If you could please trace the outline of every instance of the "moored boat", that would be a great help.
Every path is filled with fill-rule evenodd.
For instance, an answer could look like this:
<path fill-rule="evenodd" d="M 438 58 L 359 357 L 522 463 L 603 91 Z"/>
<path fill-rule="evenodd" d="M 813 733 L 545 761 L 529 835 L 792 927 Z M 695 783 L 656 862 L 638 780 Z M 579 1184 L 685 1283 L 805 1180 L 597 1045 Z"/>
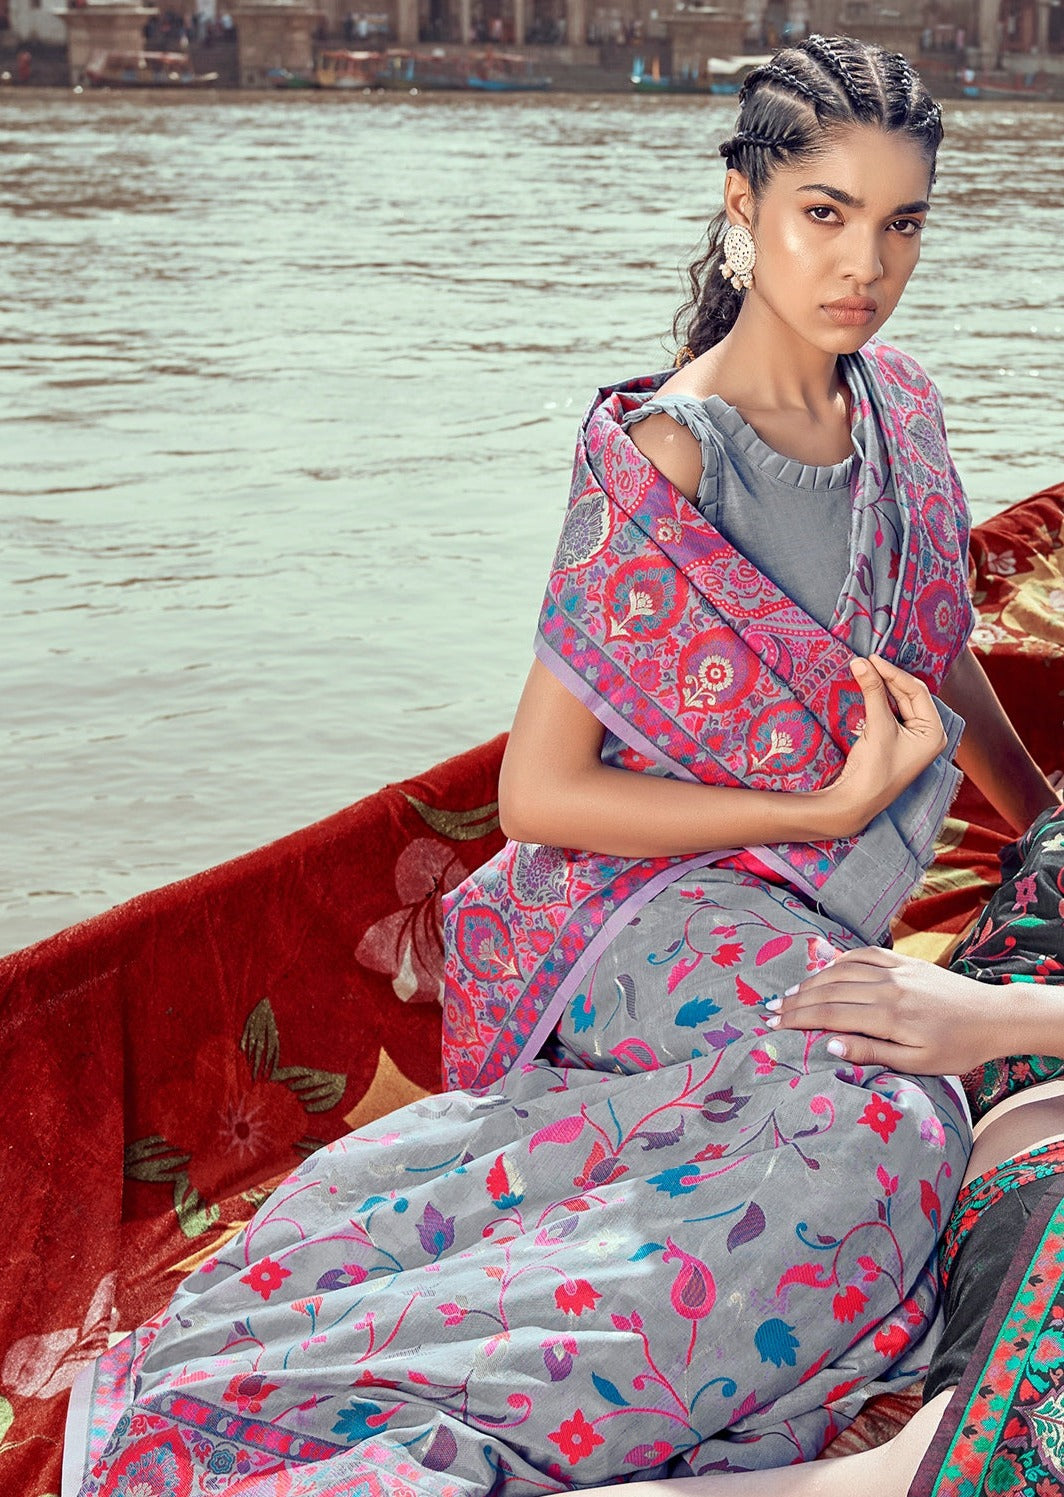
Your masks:
<path fill-rule="evenodd" d="M 643 57 L 634 58 L 630 81 L 636 91 L 650 93 L 669 93 L 727 95 L 737 94 L 747 74 L 754 68 L 770 60 L 768 55 L 741 54 L 726 58 L 708 57 L 704 66 L 699 62 L 682 64 L 670 74 L 662 74 L 660 66 L 660 59 L 654 56 L 648 65 Z"/>
<path fill-rule="evenodd" d="M 189 88 L 213 86 L 219 80 L 216 72 L 197 74 L 188 56 L 181 52 L 148 51 L 136 52 L 109 51 L 96 54 L 85 67 L 82 81 L 89 86 L 130 88 L 149 87 L 176 87 Z"/>
<path fill-rule="evenodd" d="M 336 89 L 361 89 L 379 87 L 379 76 L 387 61 L 387 54 L 380 51 L 332 49 L 321 52 L 318 56 L 314 72 L 314 85 L 319 88 Z"/>
<path fill-rule="evenodd" d="M 514 91 L 544 91 L 551 87 L 550 77 L 537 73 L 533 59 L 522 54 L 494 52 L 490 50 L 472 56 L 468 76 L 468 85 L 471 89 L 491 92 Z"/>
<path fill-rule="evenodd" d="M 435 49 L 427 53 L 396 50 L 388 53 L 377 73 L 376 84 L 384 88 L 409 91 L 462 90 L 487 92 L 542 91 L 551 88 L 551 78 L 536 72 L 534 60 L 524 54 L 513 52 L 498 52 L 489 47 L 478 51 Z"/>

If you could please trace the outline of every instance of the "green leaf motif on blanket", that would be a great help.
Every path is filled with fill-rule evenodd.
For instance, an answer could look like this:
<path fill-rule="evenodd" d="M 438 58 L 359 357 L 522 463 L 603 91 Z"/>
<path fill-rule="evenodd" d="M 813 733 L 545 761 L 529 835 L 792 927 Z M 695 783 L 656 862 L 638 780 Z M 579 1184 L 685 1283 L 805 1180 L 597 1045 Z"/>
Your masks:
<path fill-rule="evenodd" d="M 240 1049 L 247 1058 L 253 1080 L 272 1078 L 279 1060 L 280 1044 L 276 1022 L 269 999 L 264 997 L 249 1014 L 240 1042 Z"/>
<path fill-rule="evenodd" d="M 205 1204 L 196 1189 L 192 1186 L 185 1168 L 191 1157 L 174 1148 L 165 1138 L 155 1135 L 131 1143 L 125 1151 L 124 1168 L 125 1177 L 151 1183 L 172 1183 L 174 1209 L 182 1234 L 190 1239 L 201 1235 L 217 1223 L 220 1214 L 218 1207 Z"/>
<path fill-rule="evenodd" d="M 436 832 L 452 841 L 466 841 L 477 840 L 487 836 L 499 828 L 498 803 L 494 801 L 468 811 L 459 811 L 443 808 L 435 808 L 403 791 L 404 797 L 426 823 Z"/>
<path fill-rule="evenodd" d="M 201 1235 L 215 1225 L 219 1220 L 220 1212 L 217 1206 L 204 1203 L 186 1175 L 182 1175 L 174 1184 L 174 1207 L 182 1233 L 190 1239 Z"/>
<path fill-rule="evenodd" d="M 14 1418 L 13 1408 L 9 1400 L 4 1397 L 0 1396 L 0 1448 L 3 1444 Z"/>
<path fill-rule="evenodd" d="M 247 1058 L 253 1080 L 270 1080 L 285 1086 L 298 1097 L 305 1111 L 310 1113 L 330 1111 L 341 1103 L 347 1081 L 346 1074 L 301 1066 L 280 1067 L 280 1039 L 276 1021 L 269 998 L 263 998 L 248 1016 L 240 1042 L 240 1049 Z"/>
<path fill-rule="evenodd" d="M 126 1147 L 124 1158 L 124 1173 L 126 1177 L 146 1182 L 161 1183 L 187 1179 L 183 1172 L 191 1156 L 176 1149 L 160 1136 L 154 1135 L 132 1143 Z"/>
<path fill-rule="evenodd" d="M 305 1067 L 277 1067 L 272 1074 L 272 1079 L 283 1084 L 298 1096 L 307 1113 L 328 1111 L 340 1104 L 346 1084 L 346 1075 Z"/>
<path fill-rule="evenodd" d="M 1038 1442 L 1049 1463 L 1059 1473 L 1064 1475 L 1064 1400 L 1059 1393 L 1047 1398 L 1038 1408 L 1030 1411 L 1029 1416 Z"/>

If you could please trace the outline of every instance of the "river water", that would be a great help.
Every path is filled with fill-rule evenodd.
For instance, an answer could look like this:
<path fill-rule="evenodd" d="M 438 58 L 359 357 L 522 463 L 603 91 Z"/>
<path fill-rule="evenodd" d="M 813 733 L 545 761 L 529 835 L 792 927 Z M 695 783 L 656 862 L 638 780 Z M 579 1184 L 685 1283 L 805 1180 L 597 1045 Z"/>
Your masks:
<path fill-rule="evenodd" d="M 680 278 L 718 193 L 723 170 L 714 148 L 734 117 L 728 101 L 602 97 L 153 97 L 0 94 L 3 356 L 0 366 L 0 572 L 3 775 L 0 950 L 14 949 L 133 894 L 222 860 L 302 825 L 506 728 L 528 664 L 534 620 L 565 499 L 577 415 L 597 383 L 660 366 Z M 936 201 L 919 270 L 889 330 L 937 377 L 977 518 L 1063 477 L 1059 401 L 1064 382 L 1062 113 L 1049 107 L 950 105 Z"/>

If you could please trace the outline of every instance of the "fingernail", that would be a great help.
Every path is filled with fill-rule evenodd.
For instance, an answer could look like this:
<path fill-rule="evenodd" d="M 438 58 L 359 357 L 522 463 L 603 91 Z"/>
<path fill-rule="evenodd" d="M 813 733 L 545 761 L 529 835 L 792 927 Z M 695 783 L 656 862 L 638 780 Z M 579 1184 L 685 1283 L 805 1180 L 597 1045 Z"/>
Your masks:
<path fill-rule="evenodd" d="M 778 996 L 774 996 L 769 999 L 764 1001 L 763 1007 L 770 1012 L 779 1010 L 781 1008 L 783 999 Z"/>
<path fill-rule="evenodd" d="M 765 1023 L 768 1028 L 776 1028 L 780 1022 L 780 1016 L 774 1014 L 766 1018 Z"/>
<path fill-rule="evenodd" d="M 846 1053 L 846 1048 L 844 1043 L 840 1040 L 836 1039 L 829 1040 L 826 1047 L 829 1053 L 838 1057 L 844 1057 Z"/>
<path fill-rule="evenodd" d="M 784 996 L 787 997 L 795 995 L 798 992 L 800 984 L 795 984 L 785 990 Z"/>

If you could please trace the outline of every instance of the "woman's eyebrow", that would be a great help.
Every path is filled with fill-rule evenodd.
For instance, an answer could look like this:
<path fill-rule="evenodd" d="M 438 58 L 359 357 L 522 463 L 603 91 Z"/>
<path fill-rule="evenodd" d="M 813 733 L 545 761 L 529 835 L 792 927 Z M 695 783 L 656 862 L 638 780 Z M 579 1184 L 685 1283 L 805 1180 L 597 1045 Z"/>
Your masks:
<path fill-rule="evenodd" d="M 863 200 L 856 198 L 844 190 L 826 184 L 816 183 L 804 185 L 796 190 L 801 191 L 818 192 L 845 206 L 862 209 L 866 206 Z M 929 211 L 930 205 L 927 200 L 917 200 L 898 206 L 891 211 L 891 216 Z"/>

